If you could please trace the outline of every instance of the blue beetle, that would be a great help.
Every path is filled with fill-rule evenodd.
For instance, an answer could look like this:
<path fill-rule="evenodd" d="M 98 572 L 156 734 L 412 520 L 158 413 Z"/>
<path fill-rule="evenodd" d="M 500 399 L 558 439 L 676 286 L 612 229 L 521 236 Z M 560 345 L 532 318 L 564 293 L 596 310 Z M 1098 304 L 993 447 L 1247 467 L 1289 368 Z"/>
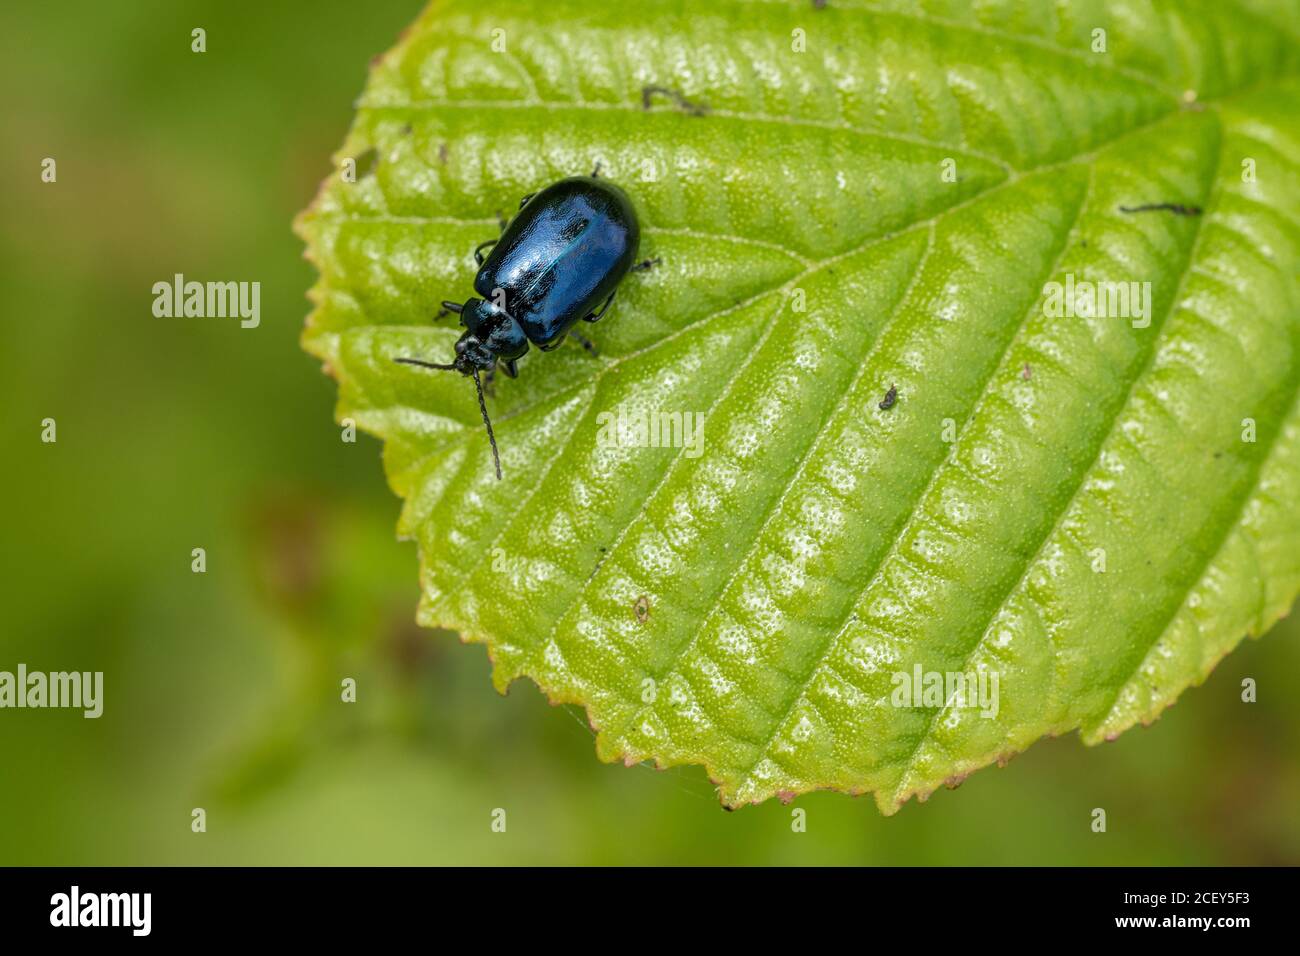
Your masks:
<path fill-rule="evenodd" d="M 473 252 L 480 267 L 473 284 L 480 298 L 469 297 L 463 304 L 443 301 L 444 309 L 458 314 L 466 330 L 455 344 L 455 359 L 447 365 L 400 357 L 396 362 L 440 370 L 453 370 L 474 378 L 480 408 L 490 442 L 498 480 L 502 473 L 479 373 L 486 372 L 490 380 L 498 365 L 511 378 L 517 375 L 516 363 L 533 344 L 545 352 L 559 347 L 570 333 L 590 351 L 593 346 L 571 329 L 579 320 L 594 322 L 603 317 L 614 299 L 619 283 L 630 270 L 650 267 L 656 259 L 634 265 L 639 243 L 639 225 L 632 205 L 623 190 L 598 176 L 599 168 L 591 175 L 566 178 L 521 200 L 518 214 L 505 226 L 500 237 L 480 244 Z"/>

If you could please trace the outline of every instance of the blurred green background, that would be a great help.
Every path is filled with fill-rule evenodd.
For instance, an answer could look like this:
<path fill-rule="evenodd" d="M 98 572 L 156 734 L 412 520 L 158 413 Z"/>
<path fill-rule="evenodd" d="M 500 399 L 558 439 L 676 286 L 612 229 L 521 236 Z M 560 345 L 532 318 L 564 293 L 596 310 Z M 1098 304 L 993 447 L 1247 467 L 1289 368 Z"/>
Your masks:
<path fill-rule="evenodd" d="M 0 272 L 7 339 L 0 351 L 4 523 L 0 669 L 104 670 L 105 716 L 87 721 L 76 711 L 0 710 L 0 864 L 287 863 L 520 863 L 1153 864 L 1300 863 L 1300 615 L 1242 647 L 1155 725 L 1089 751 L 1073 737 L 1042 742 L 1012 762 L 885 820 L 870 801 L 823 793 L 800 798 L 808 831 L 791 832 L 791 808 L 777 803 L 725 813 L 698 767 L 664 772 L 599 764 L 581 712 L 551 706 L 525 681 L 503 699 L 492 690 L 484 650 L 414 626 L 416 554 L 393 533 L 399 505 L 384 483 L 377 441 L 343 442 L 331 416 L 335 387 L 297 346 L 313 276 L 289 223 L 312 196 L 346 130 L 371 57 L 390 47 L 420 0 L 373 0 L 365 4 L 218 2 L 6 4 L 0 16 L 0 76 L 7 91 L 0 156 Z M 243 330 L 234 319 L 155 319 L 151 285 L 180 271 L 186 278 L 261 281 L 261 327 Z M 339 682 L 349 675 L 360 685 L 356 704 L 340 703 Z M 1244 676 L 1259 681 L 1258 703 L 1239 701 Z M 1107 809 L 1108 833 L 1090 831 L 1092 807 Z M 207 833 L 191 833 L 191 808 L 207 809 Z M 57 444 L 39 441 L 43 418 L 57 419 Z M 39 181 L 44 157 L 57 159 L 57 184 Z M 207 53 L 190 52 L 192 28 L 207 29 Z M 190 572 L 193 547 L 207 549 L 207 573 Z M 507 832 L 492 833 L 491 812 L 507 809 Z"/>

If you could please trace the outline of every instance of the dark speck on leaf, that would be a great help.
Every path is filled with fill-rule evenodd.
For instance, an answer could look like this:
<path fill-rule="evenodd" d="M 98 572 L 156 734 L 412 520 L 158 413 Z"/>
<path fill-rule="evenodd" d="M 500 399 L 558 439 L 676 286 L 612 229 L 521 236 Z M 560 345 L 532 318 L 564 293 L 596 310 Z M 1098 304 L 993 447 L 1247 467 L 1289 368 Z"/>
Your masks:
<path fill-rule="evenodd" d="M 448 155 L 449 151 L 446 142 L 439 144 L 438 151 L 438 162 L 445 165 L 448 159 Z"/>
<path fill-rule="evenodd" d="M 606 548 L 600 546 L 599 551 L 602 555 L 600 556 L 588 577 L 588 581 L 592 580 L 600 570 L 604 563 L 607 559 Z"/>
<path fill-rule="evenodd" d="M 695 103 L 689 100 L 679 91 L 665 87 L 652 85 L 643 87 L 642 94 L 643 110 L 650 110 L 653 98 L 658 95 L 668 97 L 682 111 L 690 115 L 702 116 L 708 113 L 708 105 Z"/>
<path fill-rule="evenodd" d="M 1119 211 L 1126 213 L 1136 213 L 1152 211 L 1167 211 L 1180 216 L 1199 216 L 1202 212 L 1201 207 L 1177 203 L 1167 202 L 1142 204 L 1137 206 L 1120 206 Z"/>
<path fill-rule="evenodd" d="M 897 400 L 898 392 L 896 385 L 891 384 L 891 386 L 878 406 L 882 410 L 888 410 L 894 406 Z"/>

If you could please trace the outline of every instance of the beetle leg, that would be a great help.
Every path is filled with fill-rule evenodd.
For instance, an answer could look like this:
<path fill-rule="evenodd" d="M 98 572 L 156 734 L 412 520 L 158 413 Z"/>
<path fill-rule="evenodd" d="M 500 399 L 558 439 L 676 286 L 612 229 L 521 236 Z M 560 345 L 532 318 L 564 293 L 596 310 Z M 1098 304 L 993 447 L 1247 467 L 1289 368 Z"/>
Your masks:
<path fill-rule="evenodd" d="M 601 162 L 597 159 L 590 177 L 595 178 L 600 178 L 600 174 L 602 166 Z"/>
<path fill-rule="evenodd" d="M 478 245 L 474 251 L 474 256 L 478 265 L 482 265 L 485 258 L 482 253 L 483 249 L 493 247 L 498 241 L 498 239 L 490 239 Z"/>
<path fill-rule="evenodd" d="M 517 378 L 517 368 L 515 359 L 512 359 L 499 363 L 499 365 L 507 376 L 513 378 Z"/>
<path fill-rule="evenodd" d="M 648 258 L 632 266 L 629 271 L 636 272 L 645 271 L 661 263 L 661 260 L 658 256 L 653 258 Z"/>
<path fill-rule="evenodd" d="M 576 332 L 571 331 L 567 334 L 576 341 L 587 351 L 594 356 L 599 354 L 596 347 L 592 342 Z"/>
<path fill-rule="evenodd" d="M 597 312 L 584 316 L 584 321 L 589 322 L 596 322 L 604 315 L 614 300 L 617 290 L 614 291 Z"/>
<path fill-rule="evenodd" d="M 482 384 L 483 390 L 489 397 L 495 397 L 494 384 L 494 380 L 496 369 L 495 365 L 488 369 L 483 378 Z"/>

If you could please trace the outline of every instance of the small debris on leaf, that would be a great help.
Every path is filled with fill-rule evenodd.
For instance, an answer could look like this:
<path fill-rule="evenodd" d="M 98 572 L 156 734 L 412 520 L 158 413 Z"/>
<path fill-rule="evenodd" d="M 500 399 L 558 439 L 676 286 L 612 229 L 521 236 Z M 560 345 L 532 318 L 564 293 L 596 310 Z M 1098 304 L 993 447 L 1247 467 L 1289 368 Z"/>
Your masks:
<path fill-rule="evenodd" d="M 684 112 L 690 115 L 701 116 L 708 112 L 708 107 L 703 104 L 696 104 L 686 98 L 680 91 L 660 86 L 645 86 L 642 91 L 643 110 L 650 110 L 653 97 L 657 95 L 667 96 Z"/>
<path fill-rule="evenodd" d="M 1119 211 L 1126 213 L 1136 213 L 1152 211 L 1167 211 L 1182 216 L 1198 216 L 1202 214 L 1202 209 L 1198 206 L 1167 202 L 1151 203 L 1135 206 L 1120 206 Z"/>

